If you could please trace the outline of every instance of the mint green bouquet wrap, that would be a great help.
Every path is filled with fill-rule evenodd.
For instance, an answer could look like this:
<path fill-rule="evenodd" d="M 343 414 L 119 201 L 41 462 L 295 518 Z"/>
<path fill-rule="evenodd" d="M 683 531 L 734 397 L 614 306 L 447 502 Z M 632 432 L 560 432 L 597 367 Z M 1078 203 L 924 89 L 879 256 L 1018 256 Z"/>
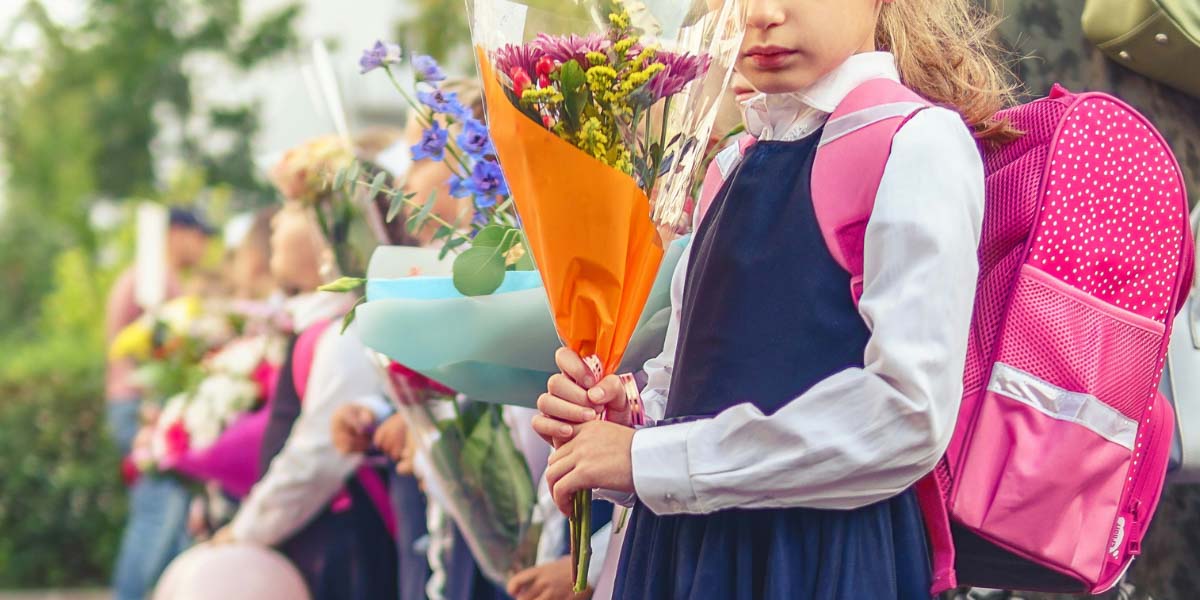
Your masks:
<path fill-rule="evenodd" d="M 382 247 L 377 249 L 369 265 L 366 302 L 357 308 L 358 332 L 364 344 L 397 362 L 477 401 L 533 407 L 539 395 L 545 391 L 547 379 L 557 371 L 553 354 L 561 346 L 541 282 L 535 271 L 509 271 L 502 286 L 491 295 L 466 297 L 455 291 L 449 272 L 449 261 L 437 261 L 437 250 L 407 247 Z M 687 241 L 682 238 L 669 246 L 619 372 L 638 371 L 644 362 L 661 351 L 670 314 L 670 279 Z"/>

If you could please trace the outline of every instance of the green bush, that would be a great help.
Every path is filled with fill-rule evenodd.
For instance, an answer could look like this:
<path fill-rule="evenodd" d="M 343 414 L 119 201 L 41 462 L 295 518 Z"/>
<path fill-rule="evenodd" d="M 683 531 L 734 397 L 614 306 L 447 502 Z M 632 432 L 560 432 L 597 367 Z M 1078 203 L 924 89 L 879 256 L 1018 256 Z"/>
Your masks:
<path fill-rule="evenodd" d="M 73 587 L 107 583 L 123 525 L 126 502 L 119 469 L 120 457 L 106 433 L 104 391 L 104 348 L 98 307 L 108 279 L 93 272 L 81 251 L 69 251 L 60 256 L 54 268 L 55 291 L 44 299 L 40 334 L 34 340 L 6 340 L 0 347 L 0 460 L 0 587 Z"/>

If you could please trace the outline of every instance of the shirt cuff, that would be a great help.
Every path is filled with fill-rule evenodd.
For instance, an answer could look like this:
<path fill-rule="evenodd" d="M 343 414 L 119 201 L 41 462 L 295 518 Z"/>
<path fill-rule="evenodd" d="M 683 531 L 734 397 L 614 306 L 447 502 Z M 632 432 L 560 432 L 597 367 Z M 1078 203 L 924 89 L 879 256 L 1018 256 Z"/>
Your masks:
<path fill-rule="evenodd" d="M 598 499 L 607 501 L 621 507 L 629 508 L 633 506 L 637 497 L 635 493 L 621 492 L 604 489 L 596 489 L 593 496 Z"/>
<path fill-rule="evenodd" d="M 694 421 L 677 424 L 640 429 L 634 434 L 631 451 L 634 486 L 639 500 L 649 509 L 657 515 L 703 512 L 692 485 L 688 456 L 688 441 L 691 431 L 701 421 Z"/>

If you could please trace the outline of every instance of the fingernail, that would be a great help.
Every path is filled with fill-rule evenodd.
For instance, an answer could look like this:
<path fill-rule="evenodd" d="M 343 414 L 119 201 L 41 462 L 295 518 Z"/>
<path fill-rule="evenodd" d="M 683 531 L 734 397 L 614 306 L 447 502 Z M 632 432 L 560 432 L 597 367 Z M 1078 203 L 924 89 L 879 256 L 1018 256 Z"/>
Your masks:
<path fill-rule="evenodd" d="M 560 428 L 560 433 L 564 436 L 568 436 L 572 433 L 573 429 L 569 426 L 564 426 Z"/>
<path fill-rule="evenodd" d="M 588 388 L 592 387 L 595 383 L 590 375 L 583 378 L 583 387 Z"/>
<path fill-rule="evenodd" d="M 596 412 L 592 409 L 584 409 L 582 412 L 584 420 L 593 420 L 596 416 Z"/>
<path fill-rule="evenodd" d="M 599 388 L 593 388 L 588 391 L 589 397 L 595 402 L 599 402 L 603 400 L 605 395 L 603 389 Z"/>

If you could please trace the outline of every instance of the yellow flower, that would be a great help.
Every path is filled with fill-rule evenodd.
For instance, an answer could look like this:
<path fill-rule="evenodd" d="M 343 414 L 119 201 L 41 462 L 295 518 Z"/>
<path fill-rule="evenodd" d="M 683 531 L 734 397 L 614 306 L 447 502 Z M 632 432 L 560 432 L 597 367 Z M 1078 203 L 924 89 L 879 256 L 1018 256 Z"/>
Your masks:
<path fill-rule="evenodd" d="M 609 138 L 604 131 L 603 125 L 597 117 L 592 117 L 583 122 L 577 137 L 577 146 L 590 154 L 594 157 L 603 160 L 607 159 L 608 151 Z"/>
<path fill-rule="evenodd" d="M 590 51 L 585 56 L 590 65 L 595 66 L 603 64 L 607 62 L 608 58 L 604 53 L 594 51 Z"/>
<path fill-rule="evenodd" d="M 633 46 L 636 43 L 636 39 L 631 37 L 627 37 L 617 41 L 614 45 L 614 51 L 619 57 L 623 57 Z"/>
<path fill-rule="evenodd" d="M 139 361 L 144 361 L 149 359 L 153 350 L 153 331 L 143 320 L 138 320 L 122 329 L 114 338 L 110 346 L 108 355 L 111 360 L 117 360 L 129 358 Z"/>
<path fill-rule="evenodd" d="M 522 259 L 525 255 L 526 251 L 523 243 L 517 243 L 511 247 L 504 253 L 506 266 L 510 266 L 514 265 Z"/>

